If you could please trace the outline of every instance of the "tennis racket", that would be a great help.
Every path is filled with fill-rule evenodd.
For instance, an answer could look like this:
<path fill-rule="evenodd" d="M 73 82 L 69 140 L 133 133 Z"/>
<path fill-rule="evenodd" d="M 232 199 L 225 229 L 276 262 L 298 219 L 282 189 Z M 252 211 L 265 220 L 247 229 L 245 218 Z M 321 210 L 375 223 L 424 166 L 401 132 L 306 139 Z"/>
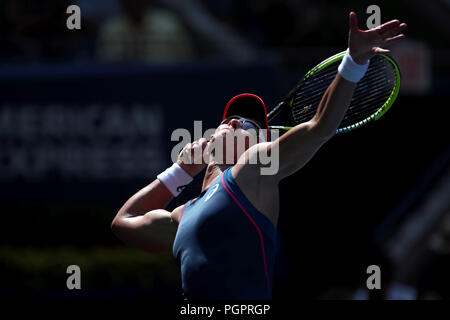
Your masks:
<path fill-rule="evenodd" d="M 397 97 L 400 87 L 401 78 L 399 69 L 397 63 L 390 57 L 382 53 L 371 58 L 369 67 L 365 75 L 358 83 L 349 106 L 335 134 L 339 134 L 349 132 L 361 127 L 380 118 L 390 109 Z M 323 61 L 309 71 L 297 85 L 268 115 L 268 119 L 270 123 L 283 109 L 289 109 L 291 121 L 296 125 L 311 120 L 315 114 L 324 93 L 335 77 L 338 71 L 338 67 L 345 54 L 345 50 Z M 269 126 L 270 129 L 275 129 L 290 130 L 294 126 Z"/>

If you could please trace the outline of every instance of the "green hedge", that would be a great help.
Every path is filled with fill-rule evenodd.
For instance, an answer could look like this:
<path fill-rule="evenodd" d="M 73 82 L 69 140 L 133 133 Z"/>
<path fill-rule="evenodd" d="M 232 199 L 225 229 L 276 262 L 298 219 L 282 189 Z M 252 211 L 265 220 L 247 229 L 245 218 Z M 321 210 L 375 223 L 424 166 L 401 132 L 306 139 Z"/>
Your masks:
<path fill-rule="evenodd" d="M 123 287 L 130 287 L 139 289 L 150 290 L 154 287 L 177 287 L 180 277 L 179 272 L 172 255 L 162 255 L 150 254 L 137 250 L 125 247 L 94 247 L 83 249 L 70 247 L 38 248 L 29 247 L 25 248 L 9 247 L 0 247 L 0 255 L 1 287 L 15 290 L 37 292 L 52 289 L 66 289 L 66 279 L 70 275 L 66 273 L 68 265 L 78 265 L 81 270 L 81 283 L 82 289 L 96 288 L 111 289 Z"/>

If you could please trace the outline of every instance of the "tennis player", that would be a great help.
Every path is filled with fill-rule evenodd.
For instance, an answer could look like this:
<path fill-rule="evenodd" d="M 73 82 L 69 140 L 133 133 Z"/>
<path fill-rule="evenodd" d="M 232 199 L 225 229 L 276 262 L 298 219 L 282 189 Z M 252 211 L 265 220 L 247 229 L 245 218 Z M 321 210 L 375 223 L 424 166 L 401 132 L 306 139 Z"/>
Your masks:
<path fill-rule="evenodd" d="M 313 118 L 309 121 L 298 125 L 274 141 L 270 141 L 266 108 L 262 99 L 253 94 L 241 94 L 230 100 L 225 109 L 222 121 L 209 141 L 202 139 L 189 144 L 182 150 L 178 159 L 173 165 L 163 172 L 150 184 L 131 197 L 118 212 L 112 223 L 112 230 L 124 242 L 150 252 L 162 253 L 172 251 L 181 269 L 183 294 L 186 299 L 271 299 L 273 270 L 276 253 L 276 227 L 279 214 L 278 183 L 284 178 L 298 171 L 310 160 L 320 147 L 334 135 L 350 103 L 356 84 L 365 74 L 371 57 L 380 53 L 390 53 L 384 46 L 402 39 L 404 35 L 397 35 L 407 26 L 395 19 L 367 32 L 358 29 L 356 13 L 351 12 L 349 16 L 350 27 L 347 52 L 338 69 L 338 73 L 326 91 Z M 200 195 L 170 212 L 164 209 L 192 179 L 206 167 Z M 223 152 L 209 152 L 209 159 L 195 164 L 188 159 L 198 147 L 207 154 L 211 144 L 219 140 L 231 142 L 240 141 L 257 141 L 238 148 L 233 144 Z M 248 159 L 257 159 L 261 153 L 277 152 L 279 161 L 278 171 L 272 175 L 261 175 L 262 164 Z M 243 150 L 234 155 L 232 163 L 225 163 L 226 154 L 237 150 Z M 248 139 L 261 128 L 266 133 L 256 139 Z"/>

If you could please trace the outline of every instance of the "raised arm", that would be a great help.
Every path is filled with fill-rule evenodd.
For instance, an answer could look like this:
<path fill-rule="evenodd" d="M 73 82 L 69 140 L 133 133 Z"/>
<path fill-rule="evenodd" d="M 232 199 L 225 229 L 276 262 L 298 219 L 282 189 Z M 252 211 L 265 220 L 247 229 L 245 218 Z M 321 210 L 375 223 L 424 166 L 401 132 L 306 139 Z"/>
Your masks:
<path fill-rule="evenodd" d="M 177 227 L 172 218 L 172 213 L 164 209 L 173 198 L 172 194 L 157 178 L 153 182 L 139 191 L 126 201 L 115 217 L 111 226 L 112 230 L 117 237 L 128 244 L 150 252 L 159 253 L 165 253 L 169 251 L 175 235 Z M 178 214 L 178 209 L 173 211 Z"/>
<path fill-rule="evenodd" d="M 304 166 L 313 156 L 321 146 L 333 136 L 343 118 L 351 100 L 356 84 L 355 80 L 344 70 L 339 67 L 339 72 L 324 94 L 314 117 L 308 122 L 299 124 L 268 146 L 270 148 L 278 148 L 280 165 L 277 175 L 278 180 L 290 175 Z M 363 31 L 358 28 L 356 13 L 350 12 L 349 19 L 350 27 L 348 41 L 349 53 L 354 63 L 363 66 L 374 55 L 380 53 L 388 53 L 391 51 L 380 48 L 405 37 L 401 34 L 394 36 L 406 28 L 406 24 L 393 20 L 371 30 Z"/>
<path fill-rule="evenodd" d="M 162 182 L 160 177 L 133 195 L 121 208 L 113 220 L 111 227 L 116 236 L 126 243 L 149 252 L 158 253 L 167 253 L 171 250 L 175 237 L 180 214 L 183 206 L 180 206 L 171 212 L 164 209 L 174 197 L 173 192 Z M 202 170 L 205 164 L 185 164 L 180 158 L 177 163 L 182 171 L 181 173 L 193 177 Z M 195 146 L 200 146 L 204 149 L 207 141 L 203 139 L 199 142 L 195 142 L 186 146 L 182 152 L 192 153 Z"/>

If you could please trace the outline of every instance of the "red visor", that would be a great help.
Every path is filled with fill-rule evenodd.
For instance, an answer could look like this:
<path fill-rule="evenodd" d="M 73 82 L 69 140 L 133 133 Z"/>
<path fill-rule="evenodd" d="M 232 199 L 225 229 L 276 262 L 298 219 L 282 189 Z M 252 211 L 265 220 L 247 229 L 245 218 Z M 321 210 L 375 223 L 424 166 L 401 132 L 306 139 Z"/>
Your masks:
<path fill-rule="evenodd" d="M 244 117 L 249 119 L 254 120 L 260 124 L 262 128 L 267 128 L 266 139 L 268 141 L 270 141 L 270 134 L 268 126 L 267 110 L 264 103 L 262 99 L 256 95 L 248 93 L 243 93 L 245 94 L 240 94 L 232 98 L 227 104 L 225 108 L 223 116 L 223 120 L 230 116 L 234 115 Z"/>

